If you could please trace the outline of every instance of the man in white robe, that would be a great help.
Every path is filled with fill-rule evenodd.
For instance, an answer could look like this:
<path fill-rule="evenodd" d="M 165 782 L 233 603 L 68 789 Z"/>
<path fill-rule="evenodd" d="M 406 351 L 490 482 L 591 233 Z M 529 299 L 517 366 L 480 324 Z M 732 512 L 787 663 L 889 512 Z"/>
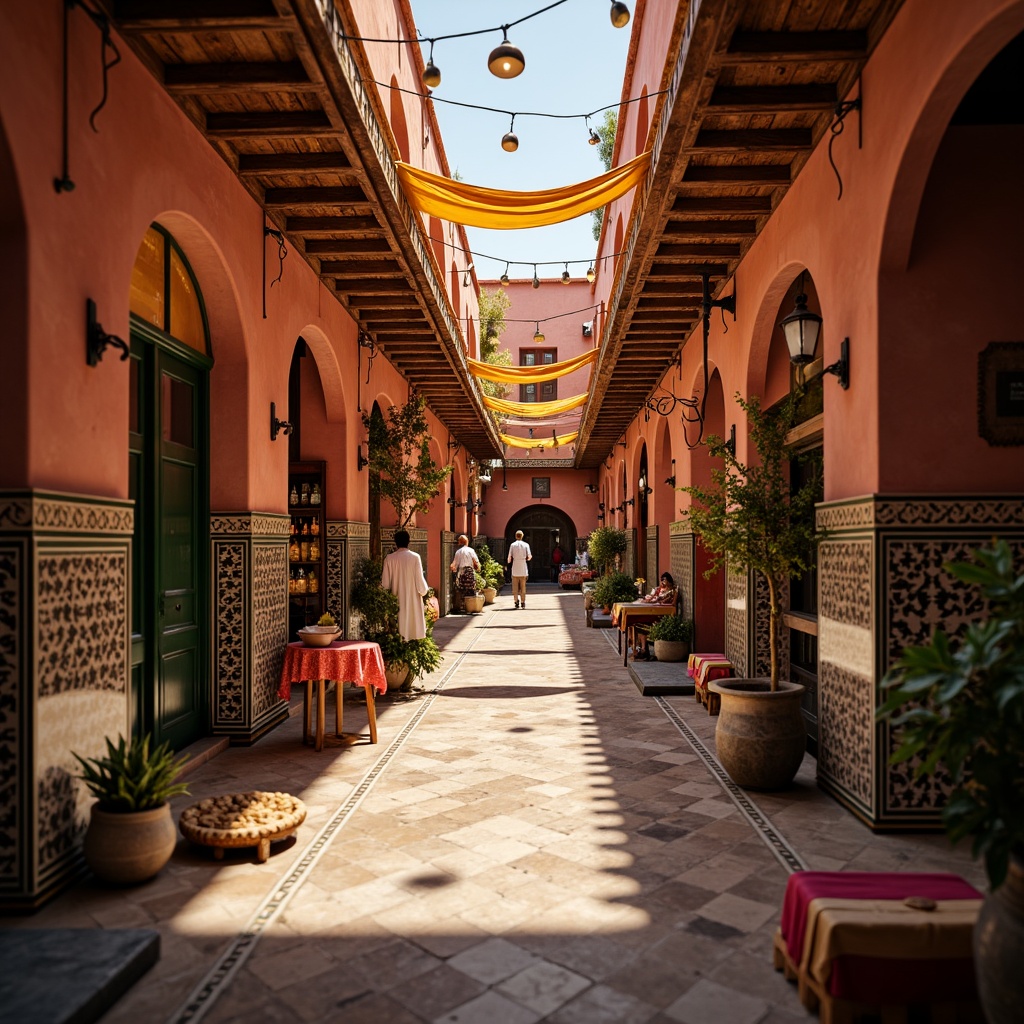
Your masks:
<path fill-rule="evenodd" d="M 424 575 L 420 555 L 409 550 L 410 534 L 405 530 L 397 530 L 394 535 L 396 550 L 383 559 L 382 586 L 398 597 L 399 607 L 398 629 L 403 640 L 423 639 L 427 636 L 423 599 L 429 588 Z"/>

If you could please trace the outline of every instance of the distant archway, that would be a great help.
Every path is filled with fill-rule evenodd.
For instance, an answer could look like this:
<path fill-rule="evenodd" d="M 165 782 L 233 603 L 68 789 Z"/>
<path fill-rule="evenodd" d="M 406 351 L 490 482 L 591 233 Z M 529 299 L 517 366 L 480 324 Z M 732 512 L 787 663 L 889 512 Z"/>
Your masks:
<path fill-rule="evenodd" d="M 528 564 L 530 581 L 558 581 L 552 566 L 552 553 L 557 545 L 565 553 L 575 552 L 577 530 L 570 516 L 556 507 L 549 505 L 532 505 L 518 511 L 509 520 L 505 529 L 505 540 L 506 550 L 515 538 L 516 530 L 523 530 L 526 542 L 530 544 L 533 558 Z"/>

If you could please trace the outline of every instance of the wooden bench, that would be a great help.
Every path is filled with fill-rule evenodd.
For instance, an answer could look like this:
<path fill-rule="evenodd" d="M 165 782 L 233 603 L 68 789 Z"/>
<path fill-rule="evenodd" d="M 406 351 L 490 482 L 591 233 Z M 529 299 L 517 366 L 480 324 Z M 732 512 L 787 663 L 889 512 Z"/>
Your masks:
<path fill-rule="evenodd" d="M 809 1011 L 818 1010 L 822 1024 L 851 1024 L 864 1014 L 879 1015 L 884 1024 L 906 1024 L 911 1008 L 926 1008 L 933 1024 L 980 1024 L 983 1020 L 976 992 L 971 945 L 974 922 L 981 904 L 982 895 L 960 877 L 950 874 L 841 872 L 804 872 L 789 876 L 780 923 L 773 945 L 773 965 L 797 985 L 800 1001 Z"/>

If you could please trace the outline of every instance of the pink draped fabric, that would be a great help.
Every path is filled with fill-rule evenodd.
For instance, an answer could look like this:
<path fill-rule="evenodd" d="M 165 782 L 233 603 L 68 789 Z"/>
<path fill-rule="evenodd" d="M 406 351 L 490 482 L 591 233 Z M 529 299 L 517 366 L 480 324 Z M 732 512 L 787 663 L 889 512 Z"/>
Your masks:
<path fill-rule="evenodd" d="M 381 694 L 387 690 L 387 684 L 384 665 L 379 644 L 363 641 L 337 641 L 324 648 L 311 647 L 297 641 L 287 645 L 281 672 L 278 697 L 283 700 L 290 700 L 291 683 L 321 679 L 355 683 L 360 686 L 373 685 Z"/>

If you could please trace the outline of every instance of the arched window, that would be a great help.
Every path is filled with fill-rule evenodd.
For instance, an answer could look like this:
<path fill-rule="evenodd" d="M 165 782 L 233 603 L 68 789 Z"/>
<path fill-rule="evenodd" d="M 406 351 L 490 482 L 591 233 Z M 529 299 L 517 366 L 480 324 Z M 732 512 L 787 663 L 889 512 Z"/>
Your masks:
<path fill-rule="evenodd" d="M 187 260 L 169 233 L 158 224 L 153 224 L 145 233 L 136 257 L 131 276 L 129 306 L 131 313 L 205 356 L 210 356 L 208 323 L 199 288 Z"/>

